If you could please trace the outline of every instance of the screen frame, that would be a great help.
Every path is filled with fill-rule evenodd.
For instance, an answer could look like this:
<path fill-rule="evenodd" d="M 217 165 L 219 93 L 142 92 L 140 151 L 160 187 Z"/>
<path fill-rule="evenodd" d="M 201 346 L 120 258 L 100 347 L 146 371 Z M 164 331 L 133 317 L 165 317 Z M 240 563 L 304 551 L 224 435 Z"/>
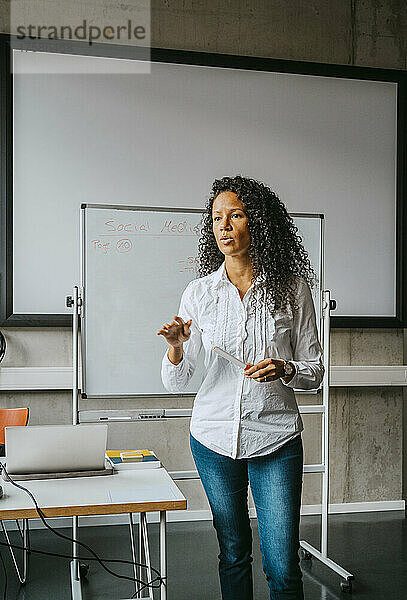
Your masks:
<path fill-rule="evenodd" d="M 396 282 L 396 315 L 389 317 L 377 316 L 347 316 L 337 317 L 332 313 L 331 328 L 407 328 L 407 204 L 406 197 L 407 157 L 407 73 L 397 70 L 268 58 L 167 49 L 151 48 L 150 61 L 186 65 L 204 66 L 328 77 L 393 82 L 397 84 L 397 152 L 396 175 Z M 13 76 L 11 70 L 13 49 L 21 50 L 139 60 L 145 60 L 146 49 L 142 47 L 107 44 L 96 44 L 90 45 L 86 42 L 68 40 L 22 39 L 10 34 L 0 34 L 0 127 L 1 131 L 0 174 L 0 270 L 0 326 L 45 327 L 72 327 L 72 315 L 62 314 L 13 314 Z"/>

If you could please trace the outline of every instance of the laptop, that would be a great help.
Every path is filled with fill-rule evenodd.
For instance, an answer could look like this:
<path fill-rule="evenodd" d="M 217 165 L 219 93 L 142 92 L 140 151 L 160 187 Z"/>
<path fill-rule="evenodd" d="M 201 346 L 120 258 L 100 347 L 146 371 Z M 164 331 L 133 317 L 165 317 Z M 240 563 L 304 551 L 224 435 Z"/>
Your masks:
<path fill-rule="evenodd" d="M 5 427 L 6 467 L 10 475 L 17 474 L 31 474 L 71 472 L 101 470 L 105 468 L 105 455 L 107 436 L 107 424 L 87 425 L 58 425 Z"/>

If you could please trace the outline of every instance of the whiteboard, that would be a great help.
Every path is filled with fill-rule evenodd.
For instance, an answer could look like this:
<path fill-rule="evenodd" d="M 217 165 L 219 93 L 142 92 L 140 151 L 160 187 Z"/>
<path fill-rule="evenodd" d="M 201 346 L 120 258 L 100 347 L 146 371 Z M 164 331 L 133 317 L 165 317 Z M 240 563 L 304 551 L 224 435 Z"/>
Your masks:
<path fill-rule="evenodd" d="M 64 301 L 79 279 L 79 208 L 82 203 L 90 203 L 200 208 L 204 203 L 214 178 L 237 173 L 261 180 L 276 191 L 291 213 L 324 213 L 326 226 L 326 284 L 338 306 L 333 316 L 392 317 L 396 315 L 396 210 L 397 82 L 201 66 L 153 61 L 150 74 L 76 74 L 81 57 L 13 50 L 14 171 L 13 308 L 15 314 L 71 314 Z M 73 73 L 57 75 L 47 72 L 47 67 L 59 62 L 63 70 L 71 64 Z M 87 63 L 104 59 L 86 56 L 81 58 Z M 29 74 L 31 65 L 44 72 Z"/>
<path fill-rule="evenodd" d="M 177 314 L 182 293 L 189 282 L 197 277 L 196 264 L 201 216 L 201 211 L 187 208 L 133 207 L 94 205 L 84 205 L 82 209 L 82 261 L 81 294 L 83 299 L 81 332 L 82 368 L 82 394 L 86 397 L 170 396 L 161 381 L 161 362 L 168 345 L 163 336 L 157 336 L 157 331 Z M 320 215 L 314 216 L 296 215 L 294 219 L 319 279 L 323 281 L 322 259 L 323 255 L 323 220 Z M 193 395 L 198 391 L 203 376 L 203 349 L 196 370 L 184 395 Z M 320 284 L 313 291 L 318 325 L 320 328 L 321 306 Z"/>

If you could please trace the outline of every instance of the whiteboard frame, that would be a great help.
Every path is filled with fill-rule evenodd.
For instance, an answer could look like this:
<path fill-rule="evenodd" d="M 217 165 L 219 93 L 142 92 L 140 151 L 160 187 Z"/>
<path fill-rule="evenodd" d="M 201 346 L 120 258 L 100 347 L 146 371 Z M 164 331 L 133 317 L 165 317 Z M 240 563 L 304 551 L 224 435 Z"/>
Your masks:
<path fill-rule="evenodd" d="M 151 48 L 151 61 L 156 62 L 273 72 L 376 81 L 389 81 L 397 84 L 397 162 L 396 185 L 396 229 L 394 242 L 396 249 L 395 279 L 396 295 L 396 315 L 391 317 L 358 315 L 338 317 L 332 316 L 331 328 L 400 328 L 407 327 L 407 117 L 407 73 L 394 69 L 384 69 L 276 59 L 178 50 Z M 10 75 L 13 49 L 123 59 L 145 60 L 145 48 L 141 47 L 107 44 L 94 44 L 90 46 L 85 42 L 65 40 L 22 39 L 10 34 L 0 34 L 0 144 L 0 209 L 1 213 L 0 250 L 1 277 L 0 282 L 0 326 L 42 327 L 47 326 L 72 327 L 72 316 L 68 314 L 13 314 L 13 133 L 12 129 L 13 101 L 13 79 Z"/>
<path fill-rule="evenodd" d="M 154 394 L 139 393 L 131 394 L 87 394 L 86 389 L 86 316 L 87 312 L 85 279 L 86 275 L 86 208 L 106 210 L 104 209 L 142 211 L 179 213 L 193 213 L 204 214 L 204 209 L 185 207 L 162 207 L 119 205 L 83 203 L 80 210 L 80 262 L 81 266 L 80 275 L 80 292 L 81 306 L 85 308 L 84 313 L 80 318 L 80 359 L 81 365 L 79 387 L 81 399 L 146 398 L 156 398 L 165 399 L 174 398 L 174 393 Z M 325 263 L 325 220 L 323 214 L 315 213 L 289 213 L 292 218 L 306 218 L 319 219 L 319 229 L 320 243 L 319 264 L 317 268 L 319 295 L 319 305 L 316 309 L 317 323 L 319 338 L 322 341 L 323 331 L 323 314 L 322 297 L 324 289 Z M 194 398 L 197 392 L 177 393 L 177 397 L 188 398 Z M 320 387 L 314 390 L 295 390 L 296 393 L 318 393 L 322 388 L 322 381 Z M 183 290 L 180 290 L 180 299 Z"/>

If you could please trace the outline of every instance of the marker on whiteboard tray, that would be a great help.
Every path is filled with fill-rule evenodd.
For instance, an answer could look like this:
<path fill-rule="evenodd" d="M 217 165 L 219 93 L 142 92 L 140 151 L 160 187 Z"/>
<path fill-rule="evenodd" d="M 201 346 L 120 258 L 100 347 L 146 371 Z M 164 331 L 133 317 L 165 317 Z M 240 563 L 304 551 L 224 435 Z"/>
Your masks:
<path fill-rule="evenodd" d="M 253 366 L 249 363 L 245 363 L 237 358 L 216 346 L 212 348 L 215 352 L 224 358 L 228 360 L 234 364 L 244 369 L 245 369 L 250 366 Z"/>
<path fill-rule="evenodd" d="M 101 416 L 100 418 L 99 416 L 99 421 L 125 421 L 132 420 L 132 417 L 130 416 Z"/>

